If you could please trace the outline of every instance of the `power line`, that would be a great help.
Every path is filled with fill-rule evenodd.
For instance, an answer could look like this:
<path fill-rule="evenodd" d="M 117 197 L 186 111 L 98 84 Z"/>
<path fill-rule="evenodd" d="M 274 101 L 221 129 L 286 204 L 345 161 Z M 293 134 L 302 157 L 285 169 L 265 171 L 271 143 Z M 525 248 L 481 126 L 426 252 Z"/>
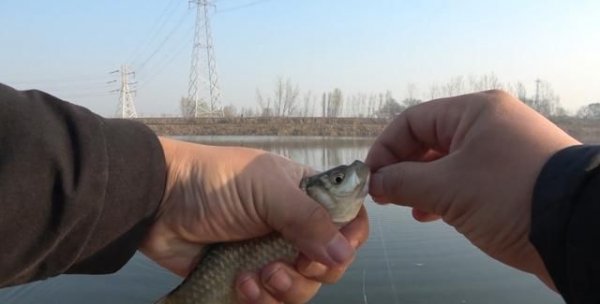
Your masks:
<path fill-rule="evenodd" d="M 233 6 L 223 9 L 216 9 L 215 14 L 225 13 L 239 10 L 250 7 L 255 6 L 262 3 L 267 2 L 272 0 L 256 0 L 251 2 L 235 6 Z"/>
<path fill-rule="evenodd" d="M 64 78 L 51 78 L 31 79 L 3 80 L 4 82 L 9 83 L 13 85 L 42 85 L 46 84 L 62 86 L 85 84 L 103 83 L 105 81 L 109 80 L 107 76 L 95 75 L 90 75 L 86 76 L 72 76 Z"/>
<path fill-rule="evenodd" d="M 168 53 L 171 55 L 163 58 L 167 59 L 158 63 L 153 66 L 155 68 L 146 69 L 145 75 L 149 75 L 149 77 L 140 79 L 140 83 L 139 89 L 146 87 L 148 83 L 152 82 L 159 75 L 168 67 L 169 67 L 174 60 L 181 54 L 181 52 L 189 46 L 188 42 L 192 35 L 194 28 L 195 27 L 191 26 L 188 32 L 181 41 L 183 43 L 178 43 L 178 48 Z"/>
<path fill-rule="evenodd" d="M 177 30 L 183 23 L 188 15 L 189 15 L 189 11 L 185 11 L 183 15 L 180 18 L 177 24 L 172 29 L 165 37 L 154 51 L 137 67 L 138 71 L 138 72 L 142 71 L 147 64 L 165 45 L 173 36 L 173 35 Z"/>
<path fill-rule="evenodd" d="M 147 31 L 148 34 L 145 43 L 141 42 L 139 43 L 132 53 L 129 60 L 125 61 L 135 63 L 135 59 L 145 52 L 160 35 L 159 35 L 167 23 L 171 18 L 174 15 L 176 8 L 180 6 L 173 6 L 173 4 L 179 4 L 183 3 L 179 0 L 170 0 L 154 23 L 152 27 Z"/>

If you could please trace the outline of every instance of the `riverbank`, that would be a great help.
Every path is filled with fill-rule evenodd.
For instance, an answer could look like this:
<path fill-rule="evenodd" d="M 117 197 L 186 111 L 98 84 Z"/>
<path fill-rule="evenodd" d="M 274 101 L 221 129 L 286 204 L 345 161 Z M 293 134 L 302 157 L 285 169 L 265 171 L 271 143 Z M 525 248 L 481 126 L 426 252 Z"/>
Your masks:
<path fill-rule="evenodd" d="M 380 133 L 388 123 L 387 119 L 367 118 L 341 118 L 303 117 L 250 117 L 246 118 L 240 117 L 231 117 L 229 118 L 198 118 L 194 119 L 184 118 L 140 118 L 136 120 L 146 124 L 159 135 L 178 135 L 182 136 L 191 135 L 248 135 L 271 136 L 338 136 L 361 137 L 373 137 Z"/>
<path fill-rule="evenodd" d="M 140 118 L 136 120 L 147 125 L 159 135 L 173 136 L 202 135 L 230 135 L 287 136 L 338 136 L 361 137 L 376 137 L 390 121 L 386 119 L 370 118 L 333 118 L 311 117 L 231 117 L 229 118 L 198 118 L 194 119 L 184 118 Z M 600 121 L 588 119 L 582 119 L 570 117 L 558 117 L 551 120 L 568 133 L 583 142 L 591 144 L 600 144 Z"/>

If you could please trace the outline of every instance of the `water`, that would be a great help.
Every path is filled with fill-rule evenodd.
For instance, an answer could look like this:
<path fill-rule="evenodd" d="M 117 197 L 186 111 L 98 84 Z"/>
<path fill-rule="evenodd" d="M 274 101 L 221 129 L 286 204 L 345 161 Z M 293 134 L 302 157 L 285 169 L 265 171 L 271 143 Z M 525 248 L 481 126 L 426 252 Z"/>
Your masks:
<path fill-rule="evenodd" d="M 311 303 L 320 304 L 390 304 L 483 303 L 487 304 L 524 303 L 564 303 L 560 298 L 531 275 L 513 269 L 491 259 L 474 248 L 468 241 L 442 222 L 418 223 L 412 219 L 409 209 L 396 206 L 380 206 L 368 201 L 368 207 L 371 229 L 370 238 L 359 252 L 356 260 L 338 284 L 323 287 Z M 180 279 L 157 266 L 140 254 L 136 254 L 122 270 L 115 274 L 98 276 L 66 275 L 44 281 L 0 290 L 0 303 L 30 304 L 35 303 L 55 304 L 84 303 L 96 304 L 105 303 L 152 303 L 177 285 Z M 217 145 L 239 145 L 266 149 L 286 156 L 319 169 L 327 168 L 356 159 L 364 159 L 372 139 L 365 138 L 275 137 L 186 137 L 182 139 Z"/>

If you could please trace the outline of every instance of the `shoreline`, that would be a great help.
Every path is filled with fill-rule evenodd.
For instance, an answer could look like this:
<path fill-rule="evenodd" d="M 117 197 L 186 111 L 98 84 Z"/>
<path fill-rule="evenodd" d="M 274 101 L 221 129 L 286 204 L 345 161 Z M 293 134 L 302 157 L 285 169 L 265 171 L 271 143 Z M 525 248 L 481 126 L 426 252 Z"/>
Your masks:
<path fill-rule="evenodd" d="M 392 120 L 379 118 L 349 118 L 297 117 L 225 117 L 223 118 L 139 118 L 134 120 L 144 123 L 157 134 L 163 136 L 280 136 L 311 136 L 334 137 L 376 137 L 387 125 Z M 596 120 L 570 117 L 554 117 L 549 119 L 556 124 L 567 133 L 586 144 L 600 144 L 600 121 Z"/>

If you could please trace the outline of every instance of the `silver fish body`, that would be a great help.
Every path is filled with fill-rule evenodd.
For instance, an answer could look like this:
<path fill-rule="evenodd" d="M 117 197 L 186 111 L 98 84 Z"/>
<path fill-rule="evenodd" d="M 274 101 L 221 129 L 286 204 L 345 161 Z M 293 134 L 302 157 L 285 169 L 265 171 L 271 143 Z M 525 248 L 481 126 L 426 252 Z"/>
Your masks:
<path fill-rule="evenodd" d="M 244 241 L 214 244 L 207 248 L 195 270 L 175 289 L 157 303 L 164 304 L 233 304 L 237 303 L 234 284 L 236 276 L 242 272 L 251 271 L 256 271 L 274 261 L 280 261 L 292 263 L 298 255 L 298 250 L 276 233 L 263 237 Z M 355 218 L 366 197 L 369 175 L 369 168 L 361 161 L 356 161 L 350 165 L 342 165 L 313 176 L 305 178 L 301 181 L 300 187 L 312 198 L 323 205 L 330 214 L 333 221 L 341 226 Z"/>

